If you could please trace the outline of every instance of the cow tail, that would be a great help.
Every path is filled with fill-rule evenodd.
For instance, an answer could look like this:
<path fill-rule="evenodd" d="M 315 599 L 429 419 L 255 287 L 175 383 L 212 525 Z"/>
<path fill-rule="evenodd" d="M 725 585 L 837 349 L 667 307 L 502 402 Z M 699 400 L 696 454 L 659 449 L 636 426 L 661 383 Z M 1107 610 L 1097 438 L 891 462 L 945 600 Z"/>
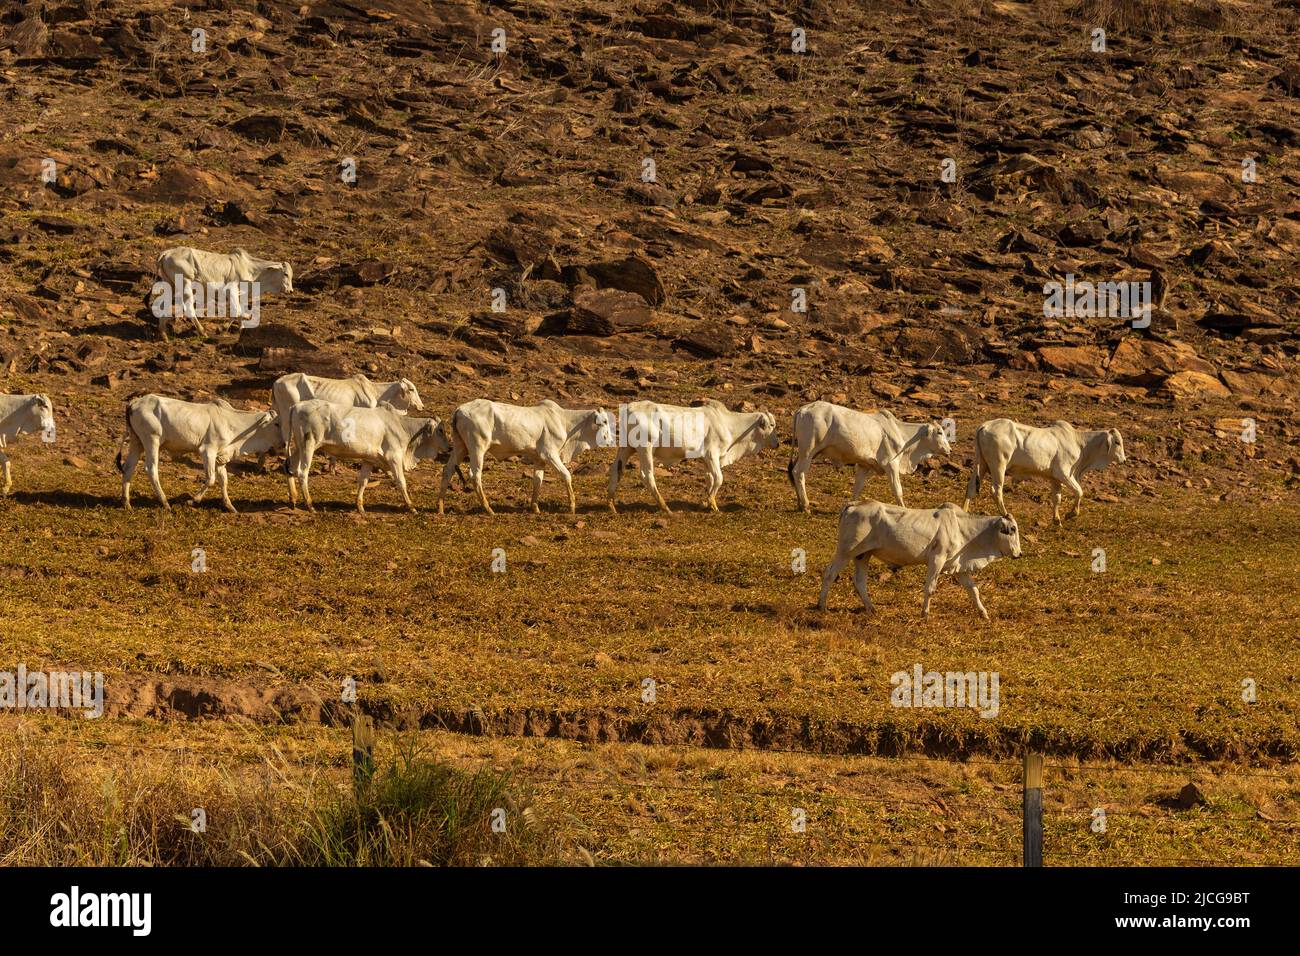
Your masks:
<path fill-rule="evenodd" d="M 797 455 L 792 455 L 788 462 L 786 471 L 789 480 L 792 487 L 797 491 L 797 487 L 794 475 L 794 470 L 797 459 Z"/>
<path fill-rule="evenodd" d="M 130 440 L 133 431 L 130 418 L 131 412 L 131 403 L 127 402 L 125 406 L 125 430 L 119 444 L 115 460 L 115 464 L 116 470 L 120 473 L 124 473 L 123 448 Z"/>
<path fill-rule="evenodd" d="M 980 492 L 980 475 L 983 464 L 982 445 L 983 426 L 981 425 L 976 430 L 974 438 L 975 449 L 971 476 L 968 482 L 966 497 L 967 501 L 973 501 Z"/>
<path fill-rule="evenodd" d="M 454 455 L 454 442 L 461 435 L 460 431 L 459 422 L 462 414 L 459 407 L 454 410 L 450 421 L 451 441 L 452 449 L 448 455 Z M 470 484 L 468 479 L 462 468 L 461 463 L 458 463 L 456 469 L 456 476 L 459 482 L 462 490 L 470 488 Z"/>

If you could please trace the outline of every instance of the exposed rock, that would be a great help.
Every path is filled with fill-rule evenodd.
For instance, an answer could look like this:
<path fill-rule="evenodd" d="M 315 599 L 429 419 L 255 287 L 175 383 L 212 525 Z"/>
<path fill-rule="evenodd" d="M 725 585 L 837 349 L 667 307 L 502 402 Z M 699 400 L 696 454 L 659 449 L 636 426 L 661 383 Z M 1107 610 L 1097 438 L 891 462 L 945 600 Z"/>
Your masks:
<path fill-rule="evenodd" d="M 1231 394 L 1228 388 L 1213 376 L 1198 371 L 1182 371 L 1170 376 L 1163 381 L 1161 389 L 1169 394 L 1176 400 L 1183 400 L 1217 398 L 1229 398 Z"/>
<path fill-rule="evenodd" d="M 652 320 L 652 313 L 640 295 L 615 289 L 581 291 L 575 295 L 573 308 L 568 321 L 567 331 L 571 333 L 607 336 L 622 332 L 645 328 Z"/>
<path fill-rule="evenodd" d="M 1048 371 L 1080 378 L 1101 378 L 1105 372 L 1105 354 L 1101 349 L 1090 346 L 1046 346 L 1037 350 L 1039 366 Z"/>

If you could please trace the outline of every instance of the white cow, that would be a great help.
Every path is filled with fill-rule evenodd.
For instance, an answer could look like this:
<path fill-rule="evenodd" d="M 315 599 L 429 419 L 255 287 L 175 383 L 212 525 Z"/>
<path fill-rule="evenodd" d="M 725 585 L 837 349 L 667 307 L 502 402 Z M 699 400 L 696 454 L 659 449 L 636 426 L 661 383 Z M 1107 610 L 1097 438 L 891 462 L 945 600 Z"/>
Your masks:
<path fill-rule="evenodd" d="M 26 394 L 21 395 L 0 395 L 0 462 L 3 466 L 3 490 L 0 494 L 7 496 L 12 488 L 11 461 L 5 450 L 8 443 L 22 434 L 39 432 L 52 437 L 55 427 L 52 401 L 44 394 Z"/>
<path fill-rule="evenodd" d="M 294 404 L 312 399 L 321 399 L 338 405 L 373 408 L 385 402 L 400 411 L 422 411 L 424 407 L 416 386 L 407 377 L 390 382 L 372 382 L 363 373 L 340 379 L 315 376 L 299 373 L 290 373 L 278 378 L 272 385 L 272 404 L 279 415 L 284 439 L 288 443 L 290 431 L 290 412 Z"/>
<path fill-rule="evenodd" d="M 500 460 L 516 456 L 533 466 L 532 510 L 540 514 L 539 501 L 546 465 L 553 467 L 565 483 L 571 513 L 576 513 L 576 501 L 569 464 L 580 453 L 595 447 L 608 447 L 614 443 L 609 414 L 603 409 L 565 409 L 548 399 L 535 406 L 521 406 L 476 398 L 458 407 L 451 417 L 452 451 L 444 470 L 438 497 L 438 511 L 443 514 L 445 494 L 452 476 L 462 461 L 468 460 L 470 478 L 486 513 L 493 514 L 482 483 L 482 469 L 487 455 Z"/>
<path fill-rule="evenodd" d="M 179 290 L 183 314 L 193 322 L 201 335 L 205 333 L 195 311 L 195 286 L 205 291 L 205 300 L 228 295 L 232 305 L 231 314 L 236 317 L 247 314 L 240 288 L 240 283 L 256 283 L 256 293 L 259 299 L 263 293 L 293 292 L 293 270 L 289 262 L 263 259 L 251 255 L 240 247 L 231 254 L 213 253 L 186 246 L 179 246 L 162 251 L 156 265 L 158 277 L 169 285 L 173 297 L 172 308 L 158 311 L 160 336 L 165 339 L 167 335 L 167 319 L 175 314 L 174 294 Z"/>
<path fill-rule="evenodd" d="M 159 452 L 165 450 L 173 456 L 196 452 L 204 464 L 206 483 L 192 498 L 192 503 L 198 504 L 219 478 L 223 507 L 232 512 L 236 511 L 227 494 L 227 463 L 242 455 L 260 455 L 281 446 L 279 426 L 274 411 L 239 411 L 222 399 L 204 403 L 195 403 L 148 393 L 129 401 L 126 406 L 126 429 L 121 442 L 127 445 L 125 458 L 120 447 L 116 459 L 116 466 L 123 476 L 122 496 L 125 508 L 131 509 L 131 481 L 142 455 L 156 496 L 166 510 L 171 507 L 161 485 L 159 473 Z"/>
<path fill-rule="evenodd" d="M 1009 419 L 997 419 L 986 422 L 976 430 L 974 463 L 968 484 L 965 505 L 967 509 L 979 491 L 981 476 L 988 475 L 1001 513 L 1008 514 L 1003 498 L 1005 478 L 1042 478 L 1053 486 L 1053 512 L 1055 523 L 1061 524 L 1060 506 L 1062 498 L 1062 486 L 1068 487 L 1076 498 L 1070 517 L 1078 516 L 1083 495 L 1080 479 L 1085 473 L 1125 462 L 1123 440 L 1119 430 L 1078 431 L 1068 422 L 1060 420 L 1045 428 L 1022 425 Z"/>
<path fill-rule="evenodd" d="M 936 424 L 902 422 L 886 409 L 875 413 L 866 413 L 818 400 L 804 406 L 795 413 L 793 426 L 797 450 L 787 469 L 801 511 L 810 511 L 805 479 L 812 462 L 820 456 L 837 465 L 854 465 L 855 479 L 851 500 L 858 500 L 869 473 L 883 474 L 888 477 L 893 494 L 900 505 L 905 505 L 900 476 L 912 474 L 927 458 L 951 452 L 950 445 L 942 427 Z"/>
<path fill-rule="evenodd" d="M 950 503 L 935 509 L 911 509 L 870 501 L 845 506 L 839 518 L 837 550 L 823 577 L 817 608 L 825 610 L 830 588 L 849 560 L 854 561 L 854 586 L 869 614 L 874 611 L 868 591 L 868 564 L 873 556 L 892 568 L 925 563 L 928 568 L 921 616 L 928 617 L 931 598 L 941 574 L 952 574 L 965 586 L 978 612 L 987 620 L 989 615 L 981 601 L 972 574 L 1001 557 L 1021 558 L 1021 549 L 1016 522 L 1009 516 L 972 516 Z"/>
<path fill-rule="evenodd" d="M 338 405 L 318 398 L 296 403 L 291 410 L 291 451 L 286 460 L 292 506 L 296 509 L 298 496 L 295 480 L 300 483 L 305 504 L 309 510 L 315 511 L 310 494 L 309 477 L 313 456 L 319 452 L 339 459 L 360 461 L 356 503 L 358 511 L 364 513 L 364 495 L 367 482 L 374 468 L 383 467 L 391 473 L 406 506 L 413 514 L 416 510 L 408 492 L 406 472 L 417 466 L 419 459 L 434 459 L 450 450 L 450 444 L 440 420 L 410 417 L 386 402 L 373 408 Z"/>
<path fill-rule="evenodd" d="M 615 495 L 623 472 L 633 455 L 637 458 L 642 480 L 665 512 L 672 512 L 657 487 L 653 471 L 656 460 L 669 467 L 687 458 L 699 458 L 705 461 L 709 474 L 707 505 L 713 512 L 718 512 L 717 495 L 723 483 L 722 469 L 752 452 L 779 446 L 775 418 L 768 412 L 733 412 L 720 402 L 711 399 L 698 406 L 686 407 L 643 401 L 631 403 L 620 409 L 620 431 L 618 452 L 611 467 L 608 496 L 609 509 L 616 512 Z"/>

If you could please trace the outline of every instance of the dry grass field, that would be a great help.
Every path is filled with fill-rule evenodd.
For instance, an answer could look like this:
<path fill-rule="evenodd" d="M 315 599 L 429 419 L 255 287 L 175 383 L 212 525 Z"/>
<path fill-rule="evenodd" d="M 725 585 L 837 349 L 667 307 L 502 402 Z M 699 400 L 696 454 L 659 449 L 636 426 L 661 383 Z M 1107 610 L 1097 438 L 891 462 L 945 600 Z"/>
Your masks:
<path fill-rule="evenodd" d="M 458 767 L 496 769 L 548 843 L 527 853 L 563 862 L 1016 863 L 1020 754 L 1028 745 L 1049 753 L 1048 862 L 1285 862 L 1296 851 L 1300 695 L 1294 668 L 1295 568 L 1300 557 L 1300 515 L 1292 489 L 1264 481 L 1251 497 L 1232 494 L 1232 485 L 1138 491 L 1125 470 L 1142 467 L 1139 442 L 1130 465 L 1092 480 L 1081 518 L 1054 529 L 1041 490 L 1014 486 L 1007 497 L 1021 520 L 1025 559 L 998 562 L 979 576 L 992 621 L 979 623 L 960 587 L 945 581 L 929 622 L 919 620 L 921 569 L 873 571 L 877 615 L 869 619 L 842 578 L 825 614 L 813 607 L 849 471 L 815 469 L 813 516 L 795 513 L 780 449 L 729 471 L 722 515 L 701 510 L 702 477 L 686 465 L 660 481 L 677 513 L 662 518 L 639 487 L 626 486 L 618 516 L 603 508 L 604 472 L 593 465 L 578 475 L 579 515 L 563 514 L 551 483 L 540 517 L 524 510 L 527 483 L 518 465 L 497 465 L 488 477 L 503 512 L 489 519 L 459 490 L 447 515 L 401 513 L 386 482 L 365 518 L 350 511 L 351 470 L 319 478 L 317 516 L 285 508 L 283 475 L 245 471 L 233 477 L 240 516 L 179 502 L 194 469 L 164 469 L 178 509 L 168 517 L 146 498 L 128 515 L 112 499 L 117 477 L 106 464 L 73 470 L 39 447 L 7 514 L 3 608 L 9 654 L 32 668 L 74 667 L 107 673 L 110 721 L 27 716 L 4 720 L 6 735 L 66 744 L 54 752 L 129 781 L 134 770 L 160 778 L 173 801 L 241 807 L 273 778 L 295 783 L 260 813 L 291 831 L 303 817 L 292 795 L 347 783 L 349 740 L 339 699 L 344 679 L 356 679 L 360 709 L 380 719 L 384 750 L 414 747 Z M 1000 713 L 892 708 L 890 675 L 919 663 L 927 669 L 998 672 Z M 917 503 L 959 498 L 965 476 L 937 467 L 906 487 Z M 1210 803 L 1183 812 L 1170 799 L 1193 779 Z M 435 472 L 414 472 L 416 502 L 428 509 Z M 1091 808 L 1107 807 L 1107 836 L 1089 830 Z M 789 830 L 792 807 L 808 812 L 808 834 Z M 791 571 L 795 548 L 806 549 L 807 573 Z M 238 852 L 214 843 L 195 862 Z M 1092 572 L 1093 548 L 1106 549 L 1106 571 Z M 206 572 L 191 570 L 193 548 L 205 550 Z M 505 550 L 505 573 L 490 570 L 495 548 Z M 1254 704 L 1241 698 L 1246 678 L 1259 688 Z M 654 703 L 643 701 L 645 679 L 654 680 Z M 495 859 L 490 839 L 473 858 Z"/>

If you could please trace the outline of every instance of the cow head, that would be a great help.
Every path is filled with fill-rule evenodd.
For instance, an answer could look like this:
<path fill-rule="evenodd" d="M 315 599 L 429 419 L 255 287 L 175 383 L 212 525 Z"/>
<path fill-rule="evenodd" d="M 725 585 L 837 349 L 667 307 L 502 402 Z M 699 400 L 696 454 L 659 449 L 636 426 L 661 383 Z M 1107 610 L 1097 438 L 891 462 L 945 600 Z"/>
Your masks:
<path fill-rule="evenodd" d="M 1008 515 L 999 519 L 996 528 L 997 541 L 999 550 L 1002 555 L 1017 559 L 1022 558 L 1022 553 L 1017 524 L 1013 518 Z"/>
<path fill-rule="evenodd" d="M 616 442 L 614 435 L 610 416 L 604 408 L 598 408 L 592 412 L 592 426 L 594 434 L 594 443 L 596 447 L 606 448 L 614 446 Z"/>
<path fill-rule="evenodd" d="M 242 435 L 236 443 L 238 447 L 237 455 L 259 455 L 284 447 L 285 443 L 279 421 L 279 414 L 273 409 L 262 412 Z"/>
<path fill-rule="evenodd" d="M 397 382 L 398 393 L 394 404 L 403 408 L 419 411 L 423 409 L 423 404 L 417 389 L 413 382 L 406 378 L 402 378 Z"/>
<path fill-rule="evenodd" d="M 409 446 L 411 458 L 436 460 L 440 457 L 449 453 L 451 449 L 451 445 L 446 424 L 435 418 L 428 421 L 419 429 L 413 437 Z"/>
<path fill-rule="evenodd" d="M 50 398 L 43 394 L 33 395 L 33 408 L 37 421 L 35 430 L 44 433 L 53 434 L 55 428 L 54 409 Z"/>
<path fill-rule="evenodd" d="M 1106 432 L 1107 440 L 1107 460 L 1109 464 L 1123 464 L 1126 460 L 1122 436 L 1118 429 L 1112 428 Z"/>
<path fill-rule="evenodd" d="M 274 293 L 280 292 L 293 293 L 293 271 L 291 265 L 287 262 L 276 262 L 265 265 L 256 275 L 256 281 L 261 292 Z"/>
<path fill-rule="evenodd" d="M 758 440 L 756 447 L 758 451 L 767 448 L 777 448 L 780 444 L 780 437 L 777 430 L 775 417 L 769 412 L 759 412 L 760 420 L 755 429 Z"/>

